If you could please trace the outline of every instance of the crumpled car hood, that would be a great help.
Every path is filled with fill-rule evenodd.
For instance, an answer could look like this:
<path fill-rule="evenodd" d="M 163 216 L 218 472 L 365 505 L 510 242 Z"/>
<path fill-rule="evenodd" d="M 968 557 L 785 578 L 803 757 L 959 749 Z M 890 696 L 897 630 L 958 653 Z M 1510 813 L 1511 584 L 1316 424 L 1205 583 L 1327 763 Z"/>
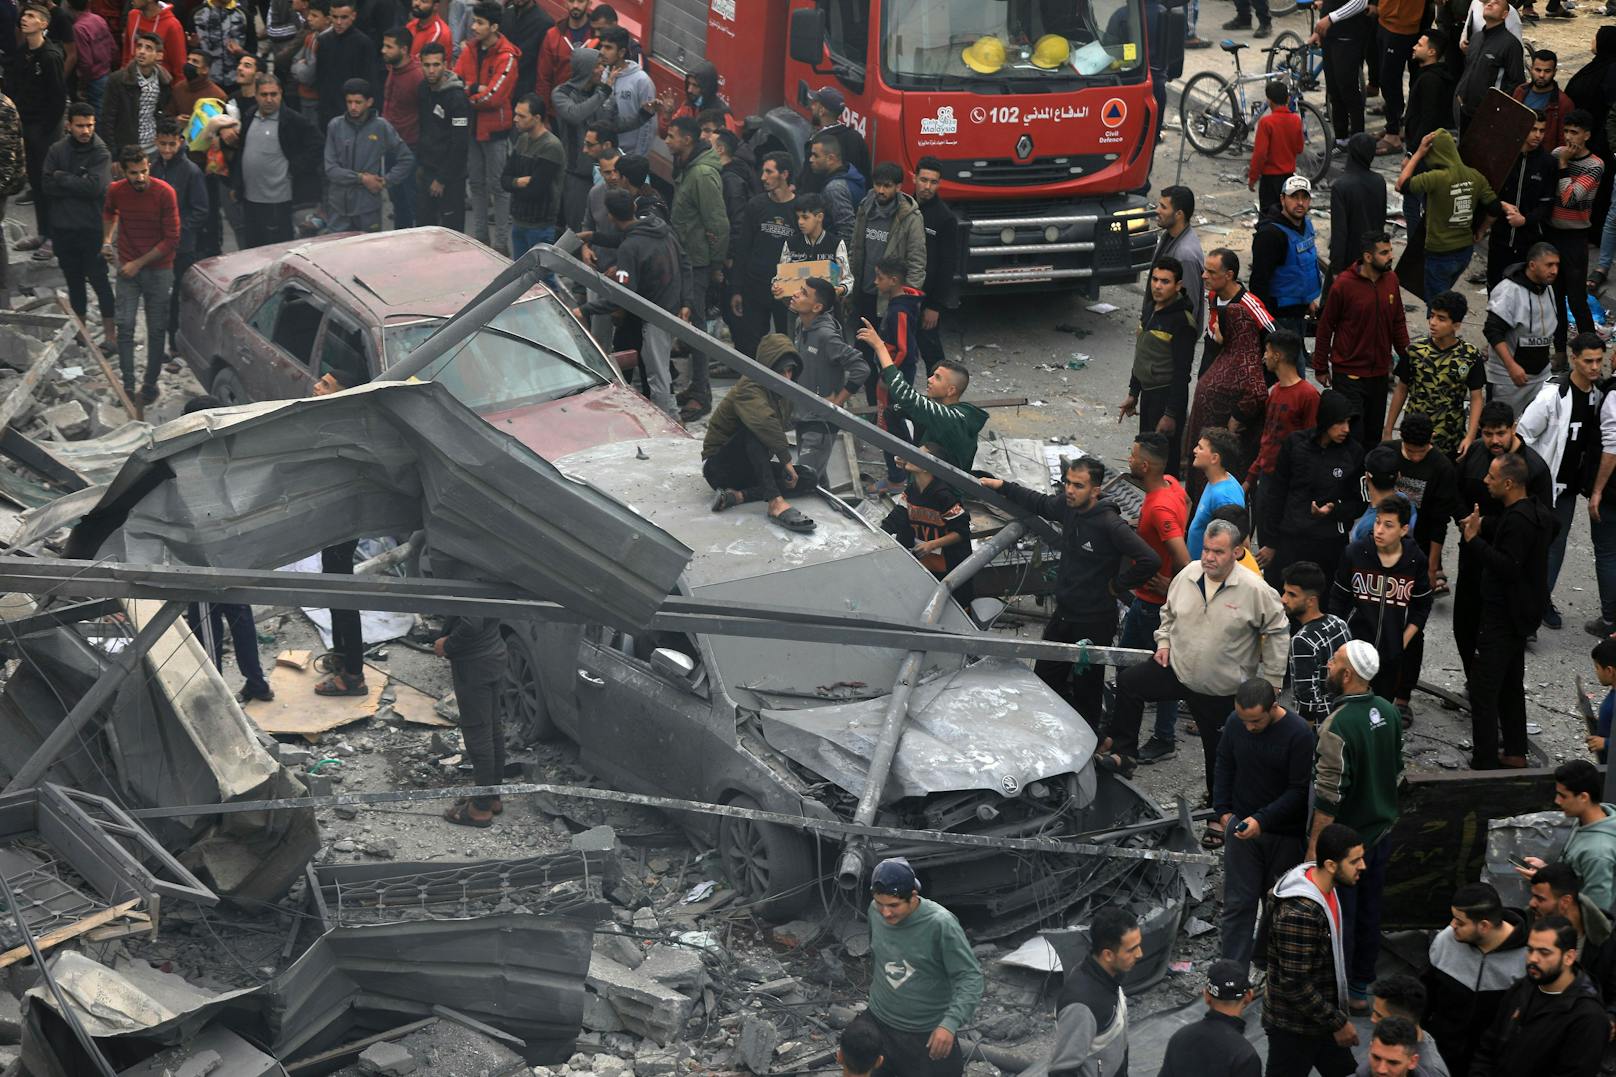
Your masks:
<path fill-rule="evenodd" d="M 1029 782 L 1081 770 L 1089 764 L 1098 739 L 1084 720 L 1025 666 L 1010 660 L 983 659 L 954 674 L 939 674 L 915 688 L 905 729 L 881 802 L 950 791 L 991 790 L 1006 798 L 1018 796 Z M 855 795 L 860 794 L 890 696 L 816 708 L 761 711 L 764 738 L 775 748 Z"/>

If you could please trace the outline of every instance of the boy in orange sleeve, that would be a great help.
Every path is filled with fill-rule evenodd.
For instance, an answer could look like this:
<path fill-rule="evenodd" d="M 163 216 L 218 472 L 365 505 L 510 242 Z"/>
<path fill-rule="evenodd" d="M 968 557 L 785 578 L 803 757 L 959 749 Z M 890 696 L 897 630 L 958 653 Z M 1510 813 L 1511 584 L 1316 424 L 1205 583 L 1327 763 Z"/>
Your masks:
<path fill-rule="evenodd" d="M 1259 207 L 1263 212 L 1279 201 L 1284 180 L 1295 173 L 1296 157 L 1303 149 L 1302 118 L 1288 107 L 1288 88 L 1282 79 L 1271 79 L 1264 88 L 1270 109 L 1258 121 L 1253 152 L 1248 168 L 1248 189 L 1259 190 Z"/>

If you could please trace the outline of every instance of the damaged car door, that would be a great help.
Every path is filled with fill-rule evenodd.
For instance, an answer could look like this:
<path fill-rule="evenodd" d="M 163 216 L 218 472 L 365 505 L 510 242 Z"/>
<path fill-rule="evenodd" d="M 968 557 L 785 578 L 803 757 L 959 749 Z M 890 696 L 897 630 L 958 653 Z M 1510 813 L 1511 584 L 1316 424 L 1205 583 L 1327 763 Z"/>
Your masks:
<path fill-rule="evenodd" d="M 574 691 L 578 716 L 577 737 L 583 764 L 624 784 L 621 786 L 681 796 L 701 787 L 707 736 L 713 717 L 712 689 L 698 644 L 681 633 L 628 633 L 608 626 L 590 625 L 581 633 Z"/>

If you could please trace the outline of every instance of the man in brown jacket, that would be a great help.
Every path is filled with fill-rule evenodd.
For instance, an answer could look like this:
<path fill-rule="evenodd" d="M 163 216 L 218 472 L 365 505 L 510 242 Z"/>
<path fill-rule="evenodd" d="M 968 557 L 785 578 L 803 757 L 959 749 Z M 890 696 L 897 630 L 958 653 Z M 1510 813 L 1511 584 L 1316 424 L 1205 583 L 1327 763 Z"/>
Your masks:
<path fill-rule="evenodd" d="M 795 490 L 799 483 L 786 433 L 792 425 L 792 404 L 744 375 L 713 411 L 702 446 L 703 476 L 718 493 L 712 508 L 717 513 L 749 501 L 766 501 L 768 520 L 793 532 L 812 532 L 816 524 L 787 501 L 781 490 Z M 768 334 L 760 343 L 756 359 L 787 379 L 794 380 L 803 364 L 790 339 L 782 334 Z"/>

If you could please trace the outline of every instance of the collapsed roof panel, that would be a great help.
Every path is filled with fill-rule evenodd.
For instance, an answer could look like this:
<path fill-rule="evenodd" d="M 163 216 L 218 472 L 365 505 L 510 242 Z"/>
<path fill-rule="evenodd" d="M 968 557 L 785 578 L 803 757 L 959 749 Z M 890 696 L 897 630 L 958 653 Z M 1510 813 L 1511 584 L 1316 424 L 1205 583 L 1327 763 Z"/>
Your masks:
<path fill-rule="evenodd" d="M 539 598 L 555 600 L 595 621 L 641 628 L 672 589 L 691 554 L 681 543 L 605 494 L 556 470 L 549 463 L 466 408 L 437 383 L 377 383 L 338 394 L 303 400 L 244 405 L 188 415 L 157 430 L 152 445 L 138 450 L 71 534 L 68 555 L 136 563 L 265 568 L 288 564 L 330 545 L 362 535 L 407 534 L 424 528 L 429 547 Z"/>

